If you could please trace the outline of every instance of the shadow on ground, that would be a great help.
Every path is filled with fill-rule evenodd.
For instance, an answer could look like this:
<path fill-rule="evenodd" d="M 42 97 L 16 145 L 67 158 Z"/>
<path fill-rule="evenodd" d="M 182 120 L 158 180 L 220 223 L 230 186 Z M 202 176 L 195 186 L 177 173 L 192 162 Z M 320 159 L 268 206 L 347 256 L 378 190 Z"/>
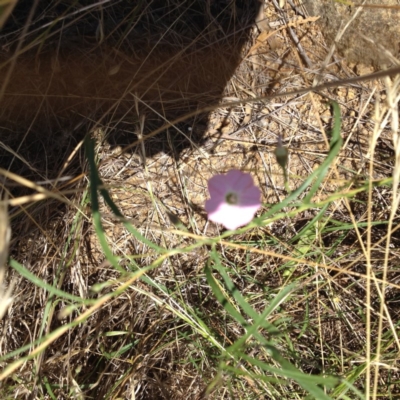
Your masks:
<path fill-rule="evenodd" d="M 3 37 L 0 58 L 2 96 L 0 112 L 0 141 L 5 145 L 0 148 L 1 165 L 32 179 L 34 170 L 47 179 L 55 176 L 80 139 L 96 126 L 101 128 L 105 139 L 113 147 L 125 147 L 136 140 L 141 120 L 144 135 L 177 118 L 219 101 L 225 87 L 241 60 L 243 46 L 247 41 L 260 4 L 257 0 L 211 1 L 195 0 L 184 2 L 177 0 L 138 1 L 97 3 L 80 1 L 73 6 L 69 3 L 40 1 L 26 35 L 23 30 L 30 13 L 32 1 L 20 1 L 3 29 Z M 146 156 L 152 156 L 161 151 L 172 151 L 176 159 L 187 147 L 203 145 L 207 116 L 203 114 L 168 129 L 168 141 L 164 132 L 146 141 Z M 18 57 L 14 57 L 21 39 L 23 40 Z M 7 73 L 11 67 L 12 72 L 8 80 Z M 14 157 L 13 152 L 17 153 L 20 159 Z"/>

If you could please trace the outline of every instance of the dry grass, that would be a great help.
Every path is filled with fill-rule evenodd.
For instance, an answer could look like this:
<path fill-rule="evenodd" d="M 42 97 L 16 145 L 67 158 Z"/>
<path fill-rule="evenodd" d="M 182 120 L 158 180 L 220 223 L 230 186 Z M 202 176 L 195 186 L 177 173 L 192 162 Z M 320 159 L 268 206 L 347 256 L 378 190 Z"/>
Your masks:
<path fill-rule="evenodd" d="M 8 219 L 7 210 L 4 202 L 0 207 L 0 319 L 2 319 L 6 312 L 8 307 L 12 301 L 12 285 L 11 283 L 6 291 L 3 285 L 5 279 L 6 271 L 6 263 L 8 258 L 9 244 L 11 234 Z"/>
<path fill-rule="evenodd" d="M 33 14 L 28 35 L 20 42 L 29 9 L 21 2 L 12 26 L 6 26 L 3 44 L 13 54 L 19 43 L 24 53 L 13 64 L 11 55 L 2 54 L 2 72 L 13 66 L 9 81 L 3 80 L 1 128 L 2 185 L 13 231 L 10 244 L 11 266 L 5 275 L 8 287 L 14 282 L 13 300 L 1 323 L 0 362 L 1 398 L 54 399 L 203 399 L 306 398 L 305 389 L 296 381 L 240 359 L 229 358 L 226 351 L 248 332 L 254 320 L 244 309 L 238 294 L 260 315 L 288 288 L 292 288 L 265 318 L 279 330 L 278 334 L 259 329 L 284 358 L 308 375 L 339 376 L 344 379 L 326 394 L 333 398 L 360 398 L 344 384 L 348 381 L 367 398 L 393 399 L 400 395 L 398 303 L 400 252 L 399 214 L 400 144 L 398 134 L 399 79 L 398 75 L 289 96 L 288 92 L 311 87 L 317 78 L 322 83 L 357 76 L 344 60 L 326 61 L 328 50 L 316 20 L 300 18 L 287 3 L 281 13 L 268 1 L 264 13 L 268 26 L 258 13 L 258 30 L 243 23 L 256 15 L 250 9 L 230 8 L 209 1 L 210 9 L 196 5 L 185 13 L 180 1 L 169 0 L 140 7 L 122 4 L 81 2 L 70 8 L 63 2 L 55 2 Z M 310 205 L 300 201 L 232 235 L 208 221 L 204 209 L 209 177 L 235 167 L 251 173 L 264 194 L 262 215 L 289 195 L 273 152 L 280 134 L 290 151 L 288 170 L 291 191 L 322 164 L 328 153 L 332 116 L 325 100 L 335 99 L 341 107 L 343 147 Z M 102 228 L 93 223 L 97 212 L 82 140 L 87 133 L 96 139 L 95 155 L 102 183 L 124 216 L 124 225 L 101 198 L 99 206 Z M 255 335 L 247 340 L 243 354 L 287 371 Z M 40 35 L 58 12 L 66 17 L 44 36 Z M 224 293 L 232 309 L 217 300 L 217 287 Z M 301 40 L 301 48 L 293 43 L 288 24 Z M 155 136 L 154 131 L 176 119 L 181 119 Z M 222 271 L 226 272 L 237 291 L 229 289 Z M 245 318 L 249 326 L 235 319 L 235 310 Z M 102 230 L 111 251 L 105 255 Z M 209 276 L 219 283 L 212 287 Z"/>

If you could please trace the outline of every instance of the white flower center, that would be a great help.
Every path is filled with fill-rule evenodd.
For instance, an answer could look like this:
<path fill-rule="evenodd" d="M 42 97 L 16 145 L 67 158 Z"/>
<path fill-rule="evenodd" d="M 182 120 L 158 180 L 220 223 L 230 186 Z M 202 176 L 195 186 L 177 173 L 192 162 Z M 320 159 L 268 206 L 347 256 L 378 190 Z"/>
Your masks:
<path fill-rule="evenodd" d="M 229 193 L 225 196 L 225 198 L 226 202 L 231 205 L 236 205 L 238 202 L 238 197 L 236 193 L 231 193 L 233 192 Z"/>

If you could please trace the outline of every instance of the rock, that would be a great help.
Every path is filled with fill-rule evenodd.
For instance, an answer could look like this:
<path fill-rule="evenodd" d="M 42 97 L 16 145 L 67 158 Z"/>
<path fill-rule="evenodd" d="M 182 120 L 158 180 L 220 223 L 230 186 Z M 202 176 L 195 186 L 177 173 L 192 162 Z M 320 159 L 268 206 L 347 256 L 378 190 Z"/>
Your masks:
<path fill-rule="evenodd" d="M 391 56 L 398 57 L 400 50 L 400 7 L 397 0 L 368 0 L 367 7 L 363 7 L 360 13 L 350 25 L 337 45 L 338 52 L 350 62 L 371 65 L 376 68 L 381 68 L 394 62 Z M 319 22 L 322 27 L 322 31 L 328 43 L 333 44 L 337 33 L 349 20 L 359 7 L 355 5 L 347 5 L 335 0 L 303 0 L 304 4 L 309 14 L 313 16 L 320 16 Z M 348 4 L 355 3 L 348 0 Z M 359 0 L 357 5 L 363 2 Z"/>

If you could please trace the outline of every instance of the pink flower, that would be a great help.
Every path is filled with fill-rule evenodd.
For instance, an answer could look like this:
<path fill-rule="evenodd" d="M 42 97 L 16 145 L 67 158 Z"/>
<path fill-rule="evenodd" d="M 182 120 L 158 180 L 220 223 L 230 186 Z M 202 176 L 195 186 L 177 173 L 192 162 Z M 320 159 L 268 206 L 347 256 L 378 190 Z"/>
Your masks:
<path fill-rule="evenodd" d="M 206 201 L 205 208 L 211 221 L 222 224 L 228 229 L 233 230 L 250 222 L 261 205 L 261 192 L 259 188 L 254 185 L 252 175 L 237 170 L 231 170 L 225 175 L 216 175 L 209 179 L 208 184 L 209 193 L 211 198 Z"/>

